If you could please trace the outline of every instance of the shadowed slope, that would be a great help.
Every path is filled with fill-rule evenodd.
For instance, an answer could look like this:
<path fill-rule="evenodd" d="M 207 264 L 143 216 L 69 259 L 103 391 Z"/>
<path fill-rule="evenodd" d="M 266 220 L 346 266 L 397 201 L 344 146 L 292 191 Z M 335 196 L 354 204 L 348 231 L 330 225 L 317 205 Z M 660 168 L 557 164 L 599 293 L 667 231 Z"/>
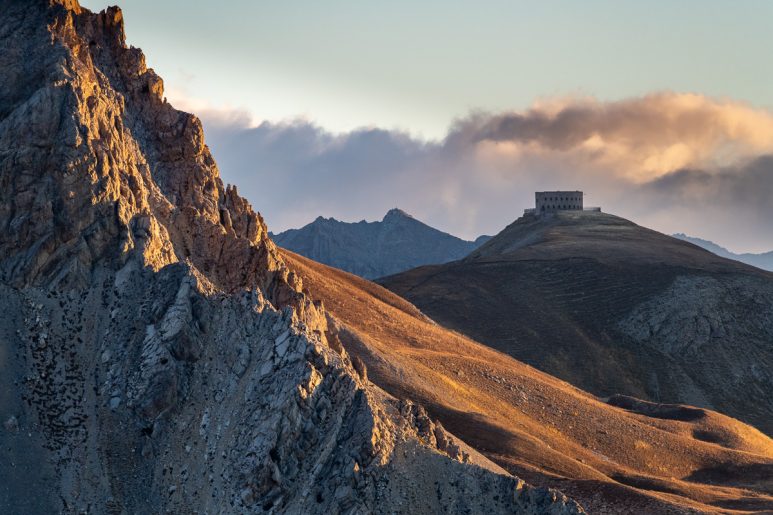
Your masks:
<path fill-rule="evenodd" d="M 773 430 L 773 310 L 773 275 L 743 264 L 718 257 L 694 245 L 664 235 L 609 214 L 565 212 L 541 219 L 522 217 L 463 260 L 444 265 L 418 268 L 383 280 L 384 285 L 411 301 L 436 321 L 600 396 L 621 393 L 663 402 L 685 403 L 712 408 L 750 423 L 770 434 Z"/>
<path fill-rule="evenodd" d="M 773 469 L 773 442 L 755 429 L 712 411 L 686 407 L 653 406 L 617 397 L 613 406 L 496 351 L 434 324 L 411 304 L 375 284 L 282 250 L 284 261 L 301 276 L 312 298 L 324 300 L 325 308 L 344 324 L 340 331 L 345 348 L 364 362 L 370 379 L 394 395 L 420 401 L 452 431 L 506 469 L 537 484 L 558 486 L 575 497 L 590 511 L 663 513 L 693 509 L 710 512 L 727 508 L 749 511 L 773 508 L 773 481 L 763 475 Z"/>

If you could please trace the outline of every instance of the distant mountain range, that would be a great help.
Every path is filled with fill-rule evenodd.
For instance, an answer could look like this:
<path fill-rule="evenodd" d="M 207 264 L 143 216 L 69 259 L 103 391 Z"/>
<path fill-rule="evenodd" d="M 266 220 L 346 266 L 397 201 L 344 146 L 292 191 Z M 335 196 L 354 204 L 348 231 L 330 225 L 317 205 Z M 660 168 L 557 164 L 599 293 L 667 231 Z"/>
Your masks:
<path fill-rule="evenodd" d="M 389 210 L 381 221 L 349 223 L 330 218 L 319 217 L 311 223 L 299 229 L 291 229 L 271 236 L 277 245 L 314 260 L 369 279 L 395 274 L 423 265 L 444 263 L 462 258 L 490 239 L 490 236 L 480 236 L 474 241 L 467 241 L 436 229 L 425 224 L 397 208 Z"/>
<path fill-rule="evenodd" d="M 719 256 L 735 260 L 769 271 L 773 271 L 773 251 L 758 254 L 750 253 L 736 254 L 717 244 L 711 241 L 689 236 L 682 233 L 676 233 L 673 237 L 692 243 L 705 249 Z"/>

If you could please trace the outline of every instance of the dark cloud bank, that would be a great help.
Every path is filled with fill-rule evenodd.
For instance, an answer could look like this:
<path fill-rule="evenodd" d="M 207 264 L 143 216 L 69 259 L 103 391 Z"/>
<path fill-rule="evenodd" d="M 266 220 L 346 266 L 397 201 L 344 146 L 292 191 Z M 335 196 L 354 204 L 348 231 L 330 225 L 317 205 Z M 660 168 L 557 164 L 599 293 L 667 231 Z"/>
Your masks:
<path fill-rule="evenodd" d="M 272 231 L 298 227 L 321 215 L 350 221 L 379 219 L 391 207 L 400 207 L 436 227 L 469 238 L 484 233 L 496 233 L 533 204 L 533 191 L 548 189 L 584 189 L 587 203 L 667 233 L 684 232 L 716 241 L 737 250 L 760 251 L 773 249 L 773 118 L 770 113 L 733 102 L 721 102 L 700 96 L 666 93 L 613 103 L 576 100 L 539 105 L 525 112 L 496 114 L 475 113 L 454 123 L 443 141 L 422 141 L 400 131 L 367 128 L 336 135 L 305 121 L 247 126 L 246 117 L 214 111 L 199 112 L 205 124 L 207 138 L 226 181 L 236 184 L 264 215 Z"/>

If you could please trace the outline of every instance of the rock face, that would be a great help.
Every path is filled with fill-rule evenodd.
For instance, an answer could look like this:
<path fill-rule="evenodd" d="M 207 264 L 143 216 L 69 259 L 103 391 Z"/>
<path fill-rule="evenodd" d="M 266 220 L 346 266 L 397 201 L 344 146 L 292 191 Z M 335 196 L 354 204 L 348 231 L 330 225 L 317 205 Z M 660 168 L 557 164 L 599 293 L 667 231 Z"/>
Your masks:
<path fill-rule="evenodd" d="M 452 436 L 415 404 L 391 397 L 361 377 L 338 339 L 339 325 L 303 292 L 300 279 L 287 268 L 267 234 L 263 221 L 233 188 L 224 188 L 196 117 L 177 111 L 164 100 L 162 80 L 146 66 L 141 51 L 126 47 L 121 11 L 115 7 L 95 15 L 71 0 L 0 0 L 0 297 L 0 449 L 0 513 L 438 513 L 579 513 L 579 506 L 555 491 L 530 488 Z"/>
<path fill-rule="evenodd" d="M 721 257 L 735 260 L 768 271 L 773 271 L 773 251 L 755 254 L 749 253 L 736 254 L 710 241 L 699 238 L 691 237 L 682 233 L 676 233 L 673 237 L 689 242 L 705 249 Z"/>
<path fill-rule="evenodd" d="M 408 299 L 436 321 L 591 392 L 603 396 L 620 393 L 659 402 L 682 403 L 715 409 L 773 435 L 773 347 L 773 274 L 713 255 L 695 246 L 636 225 L 609 214 L 563 212 L 544 220 L 522 217 L 464 260 L 435 267 L 425 267 L 384 279 L 384 285 Z"/>
<path fill-rule="evenodd" d="M 380 222 L 368 222 L 350 223 L 319 217 L 313 222 L 299 229 L 293 229 L 274 235 L 273 239 L 277 245 L 319 262 L 371 279 L 398 273 L 419 266 L 431 264 L 440 264 L 462 258 L 487 241 L 491 237 L 481 236 L 474 241 L 466 241 L 428 226 L 399 209 L 391 209 Z"/>

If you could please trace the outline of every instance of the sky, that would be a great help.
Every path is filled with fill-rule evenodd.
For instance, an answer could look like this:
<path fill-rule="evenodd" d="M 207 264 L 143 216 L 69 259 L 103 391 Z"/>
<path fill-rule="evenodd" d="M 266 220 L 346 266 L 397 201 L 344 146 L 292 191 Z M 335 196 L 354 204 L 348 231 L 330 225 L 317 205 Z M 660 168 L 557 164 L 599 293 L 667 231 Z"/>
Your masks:
<path fill-rule="evenodd" d="M 163 77 L 169 102 L 200 115 L 224 180 L 235 183 L 276 231 L 302 225 L 321 215 L 352 221 L 379 219 L 390 207 L 400 207 L 438 228 L 469 238 L 499 231 L 533 203 L 534 189 L 583 189 L 587 202 L 664 232 L 680 232 L 711 239 L 736 251 L 773 250 L 773 171 L 765 157 L 773 151 L 773 64 L 768 55 L 773 45 L 773 2 L 748 0 L 743 2 L 692 1 L 670 2 L 592 1 L 539 2 L 493 1 L 356 2 L 164 1 L 128 0 L 122 4 L 129 43 L 144 49 L 148 63 Z M 81 0 L 83 6 L 96 10 L 107 7 L 103 1 Z"/>

